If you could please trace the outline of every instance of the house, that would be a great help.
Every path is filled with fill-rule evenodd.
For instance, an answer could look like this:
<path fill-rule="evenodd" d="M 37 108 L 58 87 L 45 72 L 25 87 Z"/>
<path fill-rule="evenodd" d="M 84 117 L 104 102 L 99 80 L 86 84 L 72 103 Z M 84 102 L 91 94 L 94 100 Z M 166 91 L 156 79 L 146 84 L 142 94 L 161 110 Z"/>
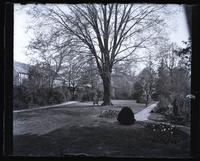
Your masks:
<path fill-rule="evenodd" d="M 28 78 L 28 74 L 29 70 L 31 67 L 31 65 L 16 61 L 14 61 L 13 68 L 13 84 L 14 86 L 18 86 L 22 84 L 23 80 Z M 40 72 L 42 73 L 43 77 L 40 77 L 42 78 L 37 81 L 40 81 L 41 86 L 43 86 L 43 84 L 47 83 L 46 73 L 41 67 Z M 63 79 L 57 78 L 56 79 L 54 85 L 54 87 L 57 87 L 62 86 L 63 81 L 61 80 Z"/>
<path fill-rule="evenodd" d="M 18 86 L 22 84 L 23 80 L 28 78 L 28 71 L 30 67 L 30 65 L 23 63 L 15 61 L 14 60 L 13 73 L 13 85 Z"/>

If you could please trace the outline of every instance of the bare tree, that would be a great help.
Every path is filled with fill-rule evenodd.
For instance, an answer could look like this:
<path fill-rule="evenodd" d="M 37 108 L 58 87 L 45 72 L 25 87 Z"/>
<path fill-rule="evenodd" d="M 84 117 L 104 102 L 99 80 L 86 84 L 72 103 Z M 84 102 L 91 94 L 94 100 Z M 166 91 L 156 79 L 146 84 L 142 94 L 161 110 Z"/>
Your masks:
<path fill-rule="evenodd" d="M 175 50 L 176 52 L 177 47 L 178 48 L 176 44 L 172 43 L 167 46 L 165 54 L 163 55 L 164 59 L 165 65 L 169 71 L 171 83 L 171 89 L 173 92 L 174 80 L 174 68 L 178 66 L 178 55 L 177 57 Z"/>
<path fill-rule="evenodd" d="M 75 92 L 80 85 L 81 83 L 81 74 L 84 68 L 88 63 L 88 61 L 91 59 L 81 59 L 81 56 L 76 57 L 75 55 L 69 55 L 68 60 L 67 58 L 67 63 L 62 67 L 63 69 L 59 74 L 60 76 L 67 85 L 70 90 L 72 97 L 73 101 L 75 98 Z"/>
<path fill-rule="evenodd" d="M 35 35 L 35 39 L 31 41 L 31 42 L 28 47 L 29 51 L 31 51 L 27 54 L 33 57 L 32 58 L 38 63 L 36 64 L 40 64 L 41 68 L 41 69 L 45 71 L 45 75 L 47 78 L 49 82 L 49 87 L 52 88 L 54 84 L 55 79 L 59 77 L 59 73 L 69 56 L 69 55 L 73 55 L 74 51 L 72 45 L 69 49 L 69 47 L 72 43 L 71 44 L 71 39 L 70 37 L 66 38 L 64 43 L 65 44 L 61 43 L 61 37 L 57 36 L 58 33 L 53 33 L 50 35 L 45 33 L 41 34 L 41 33 Z M 37 57 L 35 59 L 33 56 L 33 55 Z"/>
<path fill-rule="evenodd" d="M 103 81 L 104 92 L 103 105 L 111 105 L 111 75 L 113 66 L 119 62 L 134 58 L 134 55 L 137 49 L 145 48 L 150 45 L 160 31 L 159 26 L 163 21 L 159 12 L 159 11 L 165 7 L 161 5 L 150 5 L 116 4 L 99 5 L 95 4 L 82 4 L 80 5 L 73 5 L 49 7 L 39 8 L 35 7 L 32 11 L 32 15 L 41 20 L 39 24 L 40 27 L 45 25 L 49 27 L 54 31 L 63 34 L 57 34 L 58 36 L 65 37 L 68 33 L 74 36 L 78 41 L 77 45 L 80 45 L 89 51 L 89 53 L 94 57 L 100 75 Z"/>

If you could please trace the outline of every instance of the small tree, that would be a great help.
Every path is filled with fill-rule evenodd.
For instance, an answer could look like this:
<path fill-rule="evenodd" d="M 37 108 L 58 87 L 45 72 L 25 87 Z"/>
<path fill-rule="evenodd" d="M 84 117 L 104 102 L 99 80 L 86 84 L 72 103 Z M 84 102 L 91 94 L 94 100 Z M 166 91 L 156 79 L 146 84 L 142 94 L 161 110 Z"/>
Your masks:
<path fill-rule="evenodd" d="M 155 78 L 155 73 L 153 69 L 151 67 L 147 67 L 145 68 L 139 73 L 138 78 L 142 86 L 143 90 L 143 94 L 145 98 L 145 100 L 146 106 L 147 106 L 151 98 L 154 88 L 155 81 L 154 76 Z"/>
<path fill-rule="evenodd" d="M 112 83 L 113 97 L 117 99 L 130 99 L 132 94 L 133 86 L 133 85 L 135 82 L 135 78 L 134 71 L 133 73 L 131 69 L 132 67 L 132 63 L 130 62 L 122 62 L 124 63 L 120 63 L 116 66 L 113 69 L 112 76 L 111 74 L 112 79 Z"/>
<path fill-rule="evenodd" d="M 176 55 L 180 57 L 181 59 L 179 62 L 179 66 L 183 67 L 181 68 L 186 68 L 190 73 L 191 69 L 191 61 L 192 51 L 191 40 L 190 37 L 188 41 L 183 41 L 183 42 L 185 45 L 185 47 L 177 49 L 178 50 L 175 50 Z"/>
<path fill-rule="evenodd" d="M 141 98 L 143 94 L 143 87 L 139 81 L 138 81 L 134 84 L 134 88 L 133 99 L 136 99 L 136 102 L 139 103 L 140 103 Z"/>
<path fill-rule="evenodd" d="M 41 69 L 40 68 L 39 64 L 38 64 L 34 66 L 31 66 L 28 71 L 28 78 L 24 84 L 27 88 L 26 93 L 27 93 L 27 97 L 30 97 L 30 104 L 34 104 L 34 103 L 37 98 L 36 99 L 37 95 L 37 91 L 38 89 L 43 87 L 46 86 L 46 82 L 47 83 L 44 78 L 44 76 Z"/>

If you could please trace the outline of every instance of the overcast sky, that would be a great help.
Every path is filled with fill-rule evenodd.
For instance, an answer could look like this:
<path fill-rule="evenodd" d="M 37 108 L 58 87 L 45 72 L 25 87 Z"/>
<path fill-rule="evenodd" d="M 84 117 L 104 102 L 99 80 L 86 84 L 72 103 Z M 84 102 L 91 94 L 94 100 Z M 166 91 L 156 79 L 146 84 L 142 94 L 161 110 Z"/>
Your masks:
<path fill-rule="evenodd" d="M 25 55 L 26 51 L 26 47 L 28 44 L 30 40 L 33 36 L 29 31 L 27 34 L 27 27 L 30 21 L 31 21 L 30 17 L 26 14 L 26 10 L 31 6 L 29 5 L 27 5 L 23 6 L 19 4 L 15 4 L 14 9 L 14 60 L 17 61 L 26 63 L 30 63 L 30 62 L 29 58 Z M 188 31 L 187 27 L 186 22 L 184 11 L 182 5 L 169 5 L 173 8 L 176 8 L 180 10 L 180 12 L 176 13 L 174 16 L 170 17 L 168 23 L 169 28 L 168 28 L 170 35 L 169 34 L 170 39 L 172 42 L 176 42 L 178 45 L 182 46 L 182 41 L 184 41 L 188 40 L 189 34 L 188 36 Z"/>

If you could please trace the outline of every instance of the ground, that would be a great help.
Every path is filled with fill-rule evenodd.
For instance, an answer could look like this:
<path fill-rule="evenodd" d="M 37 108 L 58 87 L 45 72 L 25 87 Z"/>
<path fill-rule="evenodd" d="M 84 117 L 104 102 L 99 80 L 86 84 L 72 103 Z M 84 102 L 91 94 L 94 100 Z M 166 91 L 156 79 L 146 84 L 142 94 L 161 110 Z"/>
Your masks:
<path fill-rule="evenodd" d="M 120 125 L 115 118 L 110 118 L 98 117 L 102 112 L 109 109 L 119 111 L 124 106 L 130 106 L 136 115 L 140 113 L 144 114 L 145 104 L 138 104 L 134 101 L 130 101 L 114 100 L 113 102 L 114 106 L 93 106 L 92 102 L 82 103 L 64 104 L 60 106 L 27 111 L 14 112 L 14 155 L 43 156 L 52 156 L 81 155 L 116 157 L 161 157 L 189 157 L 189 146 L 190 138 L 188 134 L 174 128 L 172 131 L 169 124 L 162 127 L 171 130 L 161 134 L 159 130 L 161 129 L 158 125 L 153 122 L 137 120 L 134 125 L 126 126 Z M 158 130 L 155 133 L 154 129 Z M 166 138 L 169 141 L 166 143 Z M 173 134 L 169 133 L 173 131 Z"/>

